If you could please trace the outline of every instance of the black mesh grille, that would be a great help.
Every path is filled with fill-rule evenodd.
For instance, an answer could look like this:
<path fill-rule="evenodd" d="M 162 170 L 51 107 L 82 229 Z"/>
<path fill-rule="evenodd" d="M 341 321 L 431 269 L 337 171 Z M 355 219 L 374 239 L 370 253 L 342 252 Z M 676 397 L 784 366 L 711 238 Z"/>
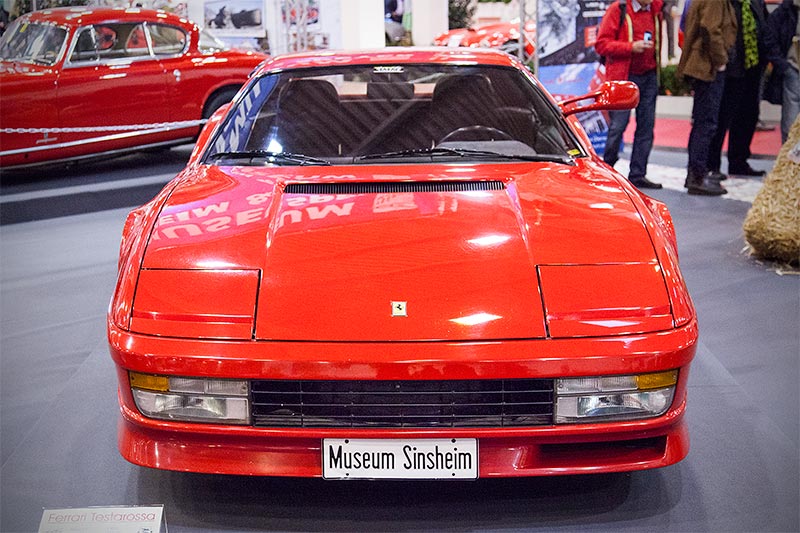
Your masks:
<path fill-rule="evenodd" d="M 462 192 L 496 190 L 504 190 L 504 184 L 500 181 L 427 181 L 425 182 L 359 182 L 337 183 L 292 183 L 286 185 L 285 192 L 291 194 L 359 194 L 382 193 L 421 192 Z"/>
<path fill-rule="evenodd" d="M 385 381 L 252 381 L 251 386 L 251 412 L 254 426 L 266 427 L 398 427 L 417 428 L 440 427 L 483 427 L 534 426 L 551 424 L 553 416 L 553 379 L 520 379 L 515 380 Z"/>

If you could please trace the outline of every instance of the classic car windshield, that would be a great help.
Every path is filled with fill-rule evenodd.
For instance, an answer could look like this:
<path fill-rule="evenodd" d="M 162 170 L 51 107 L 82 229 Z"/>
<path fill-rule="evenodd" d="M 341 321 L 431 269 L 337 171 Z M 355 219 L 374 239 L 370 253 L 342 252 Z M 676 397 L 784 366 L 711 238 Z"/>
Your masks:
<path fill-rule="evenodd" d="M 254 82 L 227 119 L 205 156 L 205 162 L 248 164 L 306 164 L 394 162 L 423 162 L 441 158 L 465 158 L 477 160 L 553 160 L 566 162 L 583 153 L 567 129 L 560 115 L 540 90 L 516 69 L 503 67 L 440 65 L 356 65 L 352 66 L 290 70 L 265 75 Z"/>
<path fill-rule="evenodd" d="M 4 60 L 10 60 L 47 65 L 53 65 L 58 59 L 66 38 L 67 32 L 64 28 L 49 23 L 28 23 L 19 18 L 5 33 L 0 40 L 0 57 Z"/>

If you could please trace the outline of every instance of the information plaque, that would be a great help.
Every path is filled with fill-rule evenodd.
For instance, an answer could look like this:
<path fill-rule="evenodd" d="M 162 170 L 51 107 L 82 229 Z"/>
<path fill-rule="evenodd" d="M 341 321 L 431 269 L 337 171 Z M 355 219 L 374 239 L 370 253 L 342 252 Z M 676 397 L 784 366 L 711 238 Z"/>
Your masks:
<path fill-rule="evenodd" d="M 44 509 L 38 533 L 167 533 L 163 510 L 163 506 L 133 506 Z"/>

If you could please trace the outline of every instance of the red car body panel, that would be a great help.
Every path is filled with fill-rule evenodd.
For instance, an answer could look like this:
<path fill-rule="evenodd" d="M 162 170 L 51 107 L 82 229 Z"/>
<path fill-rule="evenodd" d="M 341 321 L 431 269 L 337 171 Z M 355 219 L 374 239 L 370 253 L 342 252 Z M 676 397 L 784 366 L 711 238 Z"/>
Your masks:
<path fill-rule="evenodd" d="M 193 23 L 173 14 L 155 10 L 110 8 L 60 8 L 29 13 L 18 19 L 20 24 L 39 23 L 58 26 L 67 30 L 66 42 L 54 64 L 47 66 L 10 60 L 0 61 L 0 83 L 3 89 L 3 105 L 0 109 L 0 120 L 4 128 L 64 128 L 109 127 L 108 130 L 77 132 L 0 132 L 0 166 L 7 168 L 58 160 L 67 160 L 100 153 L 124 151 L 137 147 L 189 141 L 196 137 L 199 126 L 152 126 L 148 128 L 119 130 L 113 127 L 160 124 L 167 122 L 198 121 L 203 117 L 204 107 L 219 90 L 237 91 L 255 67 L 268 56 L 259 53 L 230 50 L 203 51 L 199 47 L 199 28 Z M 140 22 L 172 26 L 185 32 L 188 42 L 182 53 L 175 55 L 138 57 L 133 60 L 119 59 L 82 64 L 70 64 L 69 57 L 78 33 L 82 28 L 100 24 Z"/>
<path fill-rule="evenodd" d="M 150 203 L 130 214 L 122 236 L 119 280 L 108 318 L 110 352 L 117 366 L 122 417 L 118 431 L 121 455 L 136 464 L 173 470 L 249 475 L 320 476 L 322 438 L 478 438 L 481 477 L 627 471 L 671 465 L 688 454 L 688 433 L 683 419 L 689 366 L 696 349 L 698 321 L 678 268 L 674 228 L 664 205 L 641 194 L 592 152 L 584 136 L 578 136 L 587 155 L 566 168 L 543 162 L 266 167 L 215 166 L 202 163 L 198 156 L 223 117 L 218 113 L 204 129 L 189 166 Z M 678 369 L 672 406 L 661 416 L 640 420 L 496 428 L 272 428 L 151 419 L 138 412 L 127 372 L 247 380 L 452 380 L 579 377 L 649 373 Z M 491 52 L 439 49 L 294 56 L 268 61 L 263 72 L 332 64 L 463 63 L 466 58 L 483 63 L 518 67 L 515 58 Z M 288 194 L 285 186 L 295 183 L 442 181 L 451 180 L 503 181 L 505 190 L 468 193 L 350 194 Z M 408 316 L 392 318 L 389 306 L 395 300 L 408 301 Z"/>
<path fill-rule="evenodd" d="M 474 27 L 452 29 L 437 36 L 432 43 L 437 46 L 446 46 L 501 48 L 505 50 L 505 46 L 519 42 L 519 22 L 499 22 L 497 23 L 485 24 Z M 535 22 L 527 22 L 524 29 L 525 35 L 525 53 L 529 58 L 535 53 Z"/>

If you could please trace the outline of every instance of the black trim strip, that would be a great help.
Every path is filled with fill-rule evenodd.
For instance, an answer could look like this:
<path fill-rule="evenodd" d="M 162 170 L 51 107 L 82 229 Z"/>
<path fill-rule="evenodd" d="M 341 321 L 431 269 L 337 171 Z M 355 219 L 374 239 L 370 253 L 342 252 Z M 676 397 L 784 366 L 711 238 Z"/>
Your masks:
<path fill-rule="evenodd" d="M 285 194 L 364 194 L 387 193 L 416 192 L 464 192 L 498 190 L 502 190 L 506 187 L 502 181 L 433 181 L 417 182 L 356 182 L 334 183 L 291 183 L 285 186 Z"/>

